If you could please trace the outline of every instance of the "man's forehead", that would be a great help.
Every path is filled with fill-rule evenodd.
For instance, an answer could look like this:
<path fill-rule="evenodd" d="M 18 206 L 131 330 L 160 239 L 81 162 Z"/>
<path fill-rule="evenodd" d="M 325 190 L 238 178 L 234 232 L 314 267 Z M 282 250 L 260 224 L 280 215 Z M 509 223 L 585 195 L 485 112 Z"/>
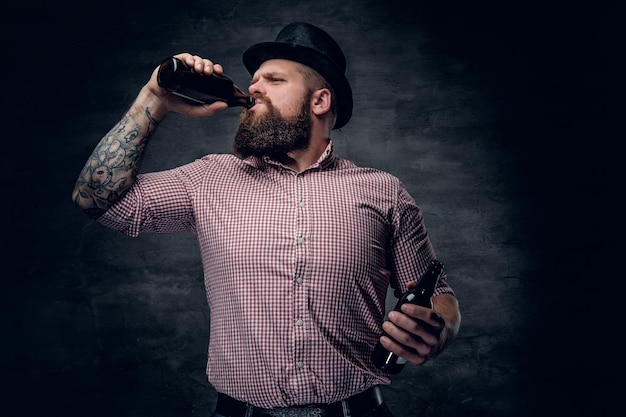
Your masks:
<path fill-rule="evenodd" d="M 263 62 L 257 71 L 257 73 L 276 72 L 287 73 L 296 72 L 298 64 L 294 61 L 287 60 L 283 59 L 272 59 Z"/>

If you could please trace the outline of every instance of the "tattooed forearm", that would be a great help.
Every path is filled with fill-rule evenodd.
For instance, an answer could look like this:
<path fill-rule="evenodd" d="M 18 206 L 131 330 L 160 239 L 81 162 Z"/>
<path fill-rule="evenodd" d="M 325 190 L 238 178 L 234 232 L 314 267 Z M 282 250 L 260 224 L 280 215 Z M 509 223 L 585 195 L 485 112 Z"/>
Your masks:
<path fill-rule="evenodd" d="M 148 127 L 147 137 L 150 137 L 159 125 L 159 122 L 153 118 L 152 113 L 150 107 L 147 107 L 145 111 L 146 118 L 147 118 L 150 123 Z"/>
<path fill-rule="evenodd" d="M 158 126 L 158 122 L 153 118 L 149 108 L 146 108 L 143 115 L 134 114 L 130 110 L 105 136 L 95 148 L 80 174 L 75 187 L 73 195 L 74 203 L 93 217 L 97 217 L 103 213 L 117 201 L 132 185 L 139 171 L 147 143 Z"/>

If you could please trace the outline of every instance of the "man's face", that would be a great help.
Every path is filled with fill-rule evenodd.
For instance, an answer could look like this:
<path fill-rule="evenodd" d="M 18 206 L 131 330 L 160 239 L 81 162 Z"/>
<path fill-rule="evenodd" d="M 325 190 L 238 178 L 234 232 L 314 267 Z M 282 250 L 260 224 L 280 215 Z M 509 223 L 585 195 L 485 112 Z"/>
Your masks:
<path fill-rule="evenodd" d="M 259 156 L 270 156 L 280 158 L 295 150 L 307 149 L 311 134 L 311 121 L 310 102 L 312 91 L 307 87 L 303 76 L 297 69 L 297 64 L 291 61 L 283 60 L 272 60 L 264 62 L 254 75 L 249 89 L 250 93 L 256 100 L 256 104 L 250 109 L 242 112 L 238 129 L 235 136 L 234 151 L 243 157 L 254 155 Z"/>

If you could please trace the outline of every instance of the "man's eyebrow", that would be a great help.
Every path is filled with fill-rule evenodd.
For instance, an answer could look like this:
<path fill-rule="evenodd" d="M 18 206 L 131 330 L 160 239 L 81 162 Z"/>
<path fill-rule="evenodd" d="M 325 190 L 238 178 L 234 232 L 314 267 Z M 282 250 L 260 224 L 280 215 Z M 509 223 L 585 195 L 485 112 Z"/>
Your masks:
<path fill-rule="evenodd" d="M 260 76 L 266 79 L 277 78 L 277 77 L 284 78 L 287 76 L 287 73 L 279 71 L 268 71 L 260 74 Z M 259 75 L 254 74 L 256 75 L 251 79 L 251 84 L 255 83 L 258 79 Z"/>

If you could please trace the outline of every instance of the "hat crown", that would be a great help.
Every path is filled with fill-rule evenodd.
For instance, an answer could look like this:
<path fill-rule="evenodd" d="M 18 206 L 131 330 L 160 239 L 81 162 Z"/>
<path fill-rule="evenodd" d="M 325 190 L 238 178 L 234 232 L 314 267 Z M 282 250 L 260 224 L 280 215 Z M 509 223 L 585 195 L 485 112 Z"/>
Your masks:
<path fill-rule="evenodd" d="M 346 59 L 340 47 L 334 39 L 327 33 L 321 29 L 311 24 L 300 22 L 295 22 L 284 27 L 277 36 L 275 42 L 290 44 L 296 46 L 301 46 L 313 49 L 324 55 L 333 63 L 337 66 L 340 71 L 345 73 L 346 67 Z"/>

